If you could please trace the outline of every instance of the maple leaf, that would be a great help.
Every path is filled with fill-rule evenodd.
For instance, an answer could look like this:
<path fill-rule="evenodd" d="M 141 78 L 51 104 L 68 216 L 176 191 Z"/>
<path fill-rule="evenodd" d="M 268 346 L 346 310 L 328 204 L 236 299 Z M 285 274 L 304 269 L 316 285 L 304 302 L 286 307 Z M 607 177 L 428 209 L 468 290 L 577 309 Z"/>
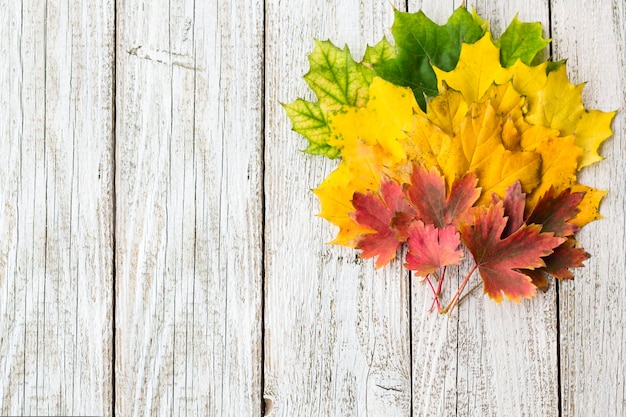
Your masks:
<path fill-rule="evenodd" d="M 360 225 L 374 231 L 373 233 L 366 233 L 357 238 L 356 248 L 362 250 L 360 256 L 367 259 L 377 255 L 376 268 L 380 268 L 390 262 L 395 256 L 397 250 L 402 242 L 398 238 L 395 231 L 390 225 L 392 219 L 396 212 L 410 212 L 410 208 L 405 198 L 402 187 L 397 183 L 388 179 L 383 179 L 380 186 L 380 194 L 369 192 L 365 194 L 359 193 L 354 193 L 352 203 L 355 209 L 351 216 Z"/>
<path fill-rule="evenodd" d="M 315 47 L 308 57 L 311 69 L 303 77 L 318 99 L 320 105 L 324 110 L 340 107 L 344 105 L 353 106 L 363 106 L 368 100 L 368 88 L 374 74 L 370 68 L 354 61 L 347 46 L 342 49 L 338 48 L 329 41 L 321 41 L 315 40 Z"/>
<path fill-rule="evenodd" d="M 577 122 L 580 118 L 584 109 L 582 102 L 582 94 L 583 84 L 575 85 L 570 84 L 567 75 L 565 66 L 562 67 L 548 74 L 545 86 L 537 92 L 537 104 L 530 107 L 527 117 L 531 123 L 557 129 L 564 135 L 570 135 L 574 132 Z"/>
<path fill-rule="evenodd" d="M 565 64 L 547 75 L 545 86 L 529 95 L 530 106 L 527 118 L 529 122 L 559 130 L 563 136 L 575 134 L 575 144 L 583 150 L 578 166 L 579 169 L 602 159 L 597 151 L 601 143 L 612 135 L 610 124 L 616 112 L 586 111 L 582 103 L 582 94 L 583 84 L 573 85 L 569 82 Z"/>
<path fill-rule="evenodd" d="M 598 154 L 598 150 L 601 144 L 612 135 L 611 124 L 617 112 L 604 112 L 596 110 L 592 110 L 583 112 L 580 119 L 576 125 L 576 130 L 574 135 L 576 140 L 575 143 L 584 151 L 578 165 L 579 169 L 604 159 Z"/>
<path fill-rule="evenodd" d="M 584 199 L 585 192 L 573 192 L 567 189 L 557 194 L 552 186 L 545 195 L 539 200 L 526 220 L 528 224 L 534 223 L 540 225 L 542 232 L 552 232 L 556 236 L 568 238 L 561 245 L 554 249 L 552 254 L 544 258 L 546 265 L 533 273 L 523 272 L 532 277 L 533 281 L 542 287 L 547 286 L 544 271 L 558 279 L 573 279 L 573 275 L 569 268 L 583 267 L 583 261 L 589 258 L 589 254 L 581 248 L 576 247 L 576 242 L 571 236 L 580 228 L 573 222 L 580 211 L 578 207 Z"/>
<path fill-rule="evenodd" d="M 562 244 L 555 249 L 553 254 L 545 258 L 546 267 L 541 269 L 558 279 L 573 279 L 574 277 L 569 268 L 573 268 L 584 267 L 583 262 L 591 256 L 581 248 L 576 247 L 576 241 L 570 237 Z"/>
<path fill-rule="evenodd" d="M 606 191 L 597 189 L 580 184 L 575 184 L 570 188 L 574 192 L 584 192 L 585 194 L 583 199 L 578 206 L 580 211 L 576 217 L 571 222 L 579 227 L 582 227 L 592 221 L 603 218 L 602 217 L 599 212 L 599 206 L 601 201 L 606 193 Z"/>
<path fill-rule="evenodd" d="M 482 37 L 485 31 L 483 22 L 476 16 L 471 14 L 464 7 L 459 7 L 453 13 L 446 24 L 441 26 L 433 22 L 421 11 L 414 13 L 407 13 L 396 10 L 392 32 L 398 52 L 394 58 L 380 61 L 374 65 L 374 69 L 378 75 L 395 84 L 410 87 L 422 109 L 426 108 L 424 94 L 431 96 L 437 95 L 437 80 L 431 64 L 451 71 L 457 64 L 462 42 L 472 43 Z"/>
<path fill-rule="evenodd" d="M 504 67 L 509 67 L 515 63 L 518 59 L 529 66 L 540 51 L 544 49 L 551 41 L 543 39 L 542 34 L 542 25 L 537 22 L 533 23 L 519 22 L 517 14 L 496 43 L 500 48 L 500 61 Z"/>
<path fill-rule="evenodd" d="M 502 67 L 500 63 L 500 51 L 494 44 L 489 33 L 473 44 L 463 44 L 458 62 L 454 69 L 447 69 L 436 65 L 434 69 L 439 83 L 440 90 L 444 81 L 449 87 L 461 92 L 468 103 L 477 102 L 485 93 L 492 84 L 503 84 L 511 79 L 511 71 Z"/>
<path fill-rule="evenodd" d="M 463 257 L 463 251 L 459 249 L 460 241 L 460 237 L 454 225 L 450 225 L 444 228 L 438 228 L 431 224 L 425 224 L 421 220 L 411 224 L 408 231 L 408 237 L 407 244 L 409 253 L 407 253 L 405 267 L 410 270 L 414 271 L 417 275 L 425 277 L 434 272 L 439 268 L 449 265 L 458 265 Z"/>
<path fill-rule="evenodd" d="M 350 215 L 354 210 L 352 199 L 355 192 L 365 193 L 369 190 L 378 189 L 383 173 L 384 154 L 379 146 L 372 146 L 360 145 L 354 149 L 354 152 L 344 157 L 338 167 L 313 191 L 319 199 L 321 204 L 321 209 L 319 216 L 339 227 L 339 231 L 332 243 L 354 247 L 354 238 L 371 230 L 357 224 Z"/>
<path fill-rule="evenodd" d="M 340 156 L 340 149 L 327 144 L 330 134 L 330 130 L 324 113 L 318 104 L 301 99 L 298 99 L 291 103 L 283 105 L 287 115 L 291 119 L 293 127 L 292 130 L 302 135 L 309 141 L 309 145 L 303 152 L 315 155 L 322 155 L 333 159 Z"/>
<path fill-rule="evenodd" d="M 544 258 L 546 266 L 535 270 L 522 270 L 521 272 L 529 276 L 532 280 L 533 284 L 543 291 L 547 290 L 548 285 L 546 273 L 560 280 L 566 280 L 573 279 L 575 275 L 568 269 L 583 267 L 583 262 L 591 256 L 581 248 L 576 247 L 576 241 L 571 237 L 555 249 L 552 254 Z"/>
<path fill-rule="evenodd" d="M 506 149 L 502 143 L 502 124 L 506 121 L 498 115 L 489 102 L 472 104 L 465 117 L 460 124 L 455 135 L 456 140 L 449 142 L 449 147 L 441 150 L 438 162 L 446 178 L 449 182 L 467 172 L 475 171 L 478 178 L 478 183 L 482 188 L 483 194 L 480 198 L 479 204 L 488 204 L 492 193 L 504 195 L 506 188 L 519 179 L 525 191 L 530 191 L 536 187 L 540 181 L 539 175 L 541 164 L 541 157 L 538 153 L 521 151 L 515 152 Z"/>
<path fill-rule="evenodd" d="M 411 183 L 405 191 L 415 213 L 415 219 L 423 221 L 427 225 L 431 224 L 440 229 L 444 229 L 447 225 L 457 225 L 463 219 L 480 195 L 480 189 L 476 188 L 477 180 L 473 172 L 466 173 L 462 178 L 454 181 L 447 196 L 444 179 L 435 168 L 427 169 L 418 165 L 414 165 L 411 177 Z"/>
<path fill-rule="evenodd" d="M 551 187 L 558 191 L 565 190 L 576 183 L 576 172 L 579 158 L 582 154 L 582 150 L 576 146 L 573 136 L 566 137 L 549 137 L 545 139 L 537 146 L 533 149 L 536 153 L 540 154 L 542 159 L 541 172 L 541 182 L 532 192 L 529 196 L 527 202 L 530 207 L 534 206 L 540 197 L 546 193 Z"/>
<path fill-rule="evenodd" d="M 438 96 L 427 100 L 427 117 L 430 121 L 449 135 L 453 135 L 456 129 L 467 113 L 468 105 L 463 98 L 462 94 L 450 88 L 444 83 Z"/>
<path fill-rule="evenodd" d="M 541 225 L 543 232 L 553 232 L 555 236 L 564 237 L 573 235 L 579 228 L 571 222 L 579 212 L 578 206 L 584 198 L 584 192 L 572 192 L 569 188 L 558 194 L 552 186 L 537 203 L 532 211 L 526 220 L 528 224 L 536 224 Z"/>
<path fill-rule="evenodd" d="M 504 201 L 494 195 L 492 204 L 502 201 L 505 216 L 509 218 L 501 237 L 509 236 L 525 223 L 539 225 L 542 233 L 551 232 L 554 236 L 568 238 L 561 245 L 555 248 L 553 253 L 543 258 L 546 266 L 534 270 L 524 269 L 519 271 L 530 277 L 533 285 L 544 292 L 548 287 L 545 272 L 559 279 L 573 279 L 573 275 L 568 269 L 583 266 L 582 262 L 590 256 L 583 249 L 575 247 L 575 241 L 570 237 L 579 229 L 572 221 L 579 212 L 578 206 L 583 199 L 584 192 L 572 192 L 568 189 L 557 194 L 553 186 L 542 196 L 528 216 L 524 216 L 525 204 L 525 196 L 521 191 L 521 185 L 517 182 L 512 186 L 508 188 Z"/>
<path fill-rule="evenodd" d="M 509 300 L 519 302 L 521 297 L 530 298 L 536 294 L 536 288 L 532 283 L 532 279 L 518 270 L 520 269 L 533 269 L 546 266 L 542 258 L 553 253 L 554 248 L 560 245 L 564 239 L 556 237 L 551 233 L 541 233 L 541 226 L 535 225 L 523 225 L 510 235 L 503 238 L 503 232 L 507 224 L 502 201 L 487 207 L 481 207 L 475 215 L 474 224 L 461 224 L 460 231 L 462 240 L 472 254 L 484 283 L 484 292 L 499 303 L 505 294 Z"/>
<path fill-rule="evenodd" d="M 310 68 L 304 78 L 319 100 L 316 103 L 300 99 L 288 104 L 282 104 L 293 125 L 293 130 L 302 135 L 309 141 L 309 145 L 303 152 L 333 158 L 340 156 L 340 150 L 336 147 L 328 144 L 330 137 L 327 115 L 330 110 L 337 109 L 345 105 L 350 106 L 362 106 L 367 102 L 368 94 L 368 88 L 373 76 L 371 68 L 354 61 L 347 46 L 343 50 L 338 48 L 329 41 L 315 41 L 315 46 L 309 57 Z"/>
<path fill-rule="evenodd" d="M 344 155 L 360 144 L 372 145 L 379 144 L 384 152 L 397 160 L 405 159 L 406 155 L 402 143 L 407 134 L 413 127 L 413 117 L 415 110 L 419 108 L 409 88 L 396 86 L 378 77 L 374 77 L 368 91 L 369 99 L 365 107 L 342 108 L 329 114 L 328 121 L 330 128 L 330 136 L 328 144 L 341 150 Z"/>
<path fill-rule="evenodd" d="M 367 46 L 362 62 L 364 64 L 372 66 L 378 64 L 379 62 L 386 61 L 393 59 L 396 55 L 396 50 L 394 46 L 388 41 L 386 37 L 383 37 L 376 45 L 372 46 Z"/>
<path fill-rule="evenodd" d="M 513 185 L 507 188 L 504 199 L 502 199 L 496 194 L 492 194 L 492 204 L 496 204 L 502 201 L 504 214 L 507 218 L 507 223 L 502 233 L 502 237 L 507 237 L 520 228 L 524 223 L 524 216 L 526 195 L 522 192 L 521 183 L 517 180 Z"/>
<path fill-rule="evenodd" d="M 562 192 L 557 195 L 553 187 L 540 199 L 531 213 L 525 217 L 525 195 L 521 192 L 521 185 L 517 182 L 512 186 L 508 188 L 504 200 L 494 194 L 492 204 L 503 203 L 504 215 L 508 218 L 506 226 L 502 233 L 502 237 L 510 236 L 524 224 L 535 224 L 541 227 L 541 233 L 550 232 L 559 237 L 572 236 L 579 228 L 570 221 L 578 214 L 578 206 L 582 200 L 584 192 L 572 193 L 569 189 Z M 573 279 L 573 274 L 568 269 L 583 266 L 582 262 L 590 256 L 580 248 L 575 247 L 575 241 L 569 237 L 549 255 L 543 258 L 545 266 L 533 270 L 529 269 L 521 269 L 519 272 L 530 277 L 532 285 L 545 292 L 548 288 L 547 273 L 559 279 Z"/>

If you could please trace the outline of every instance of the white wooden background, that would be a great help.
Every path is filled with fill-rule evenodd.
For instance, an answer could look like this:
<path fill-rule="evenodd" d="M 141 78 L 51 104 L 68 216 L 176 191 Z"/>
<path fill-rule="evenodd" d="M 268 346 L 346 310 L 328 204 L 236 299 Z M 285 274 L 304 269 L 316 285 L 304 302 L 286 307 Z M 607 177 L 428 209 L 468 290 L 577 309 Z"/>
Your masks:
<path fill-rule="evenodd" d="M 311 191 L 337 163 L 300 153 L 305 141 L 292 132 L 280 103 L 311 95 L 302 79 L 314 38 L 349 44 L 355 56 L 390 30 L 394 8 L 424 12 L 442 24 L 461 0 L 301 0 L 117 0 L 0 0 L 0 415 L 209 416 L 545 416 L 626 416 L 626 5 L 624 0 L 468 0 L 499 34 L 517 12 L 523 21 L 540 21 L 554 41 L 550 49 L 554 59 L 569 58 L 569 73 L 574 82 L 588 82 L 583 96 L 587 107 L 619 111 L 614 123 L 615 136 L 601 149 L 607 160 L 583 171 L 582 182 L 611 191 L 600 209 L 607 219 L 588 225 L 578 238 L 593 256 L 572 282 L 561 283 L 529 302 L 497 305 L 475 294 L 451 318 L 426 313 L 429 294 L 396 263 L 380 271 L 355 256 L 355 251 L 326 245 L 336 230 L 314 215 L 320 208 Z"/>

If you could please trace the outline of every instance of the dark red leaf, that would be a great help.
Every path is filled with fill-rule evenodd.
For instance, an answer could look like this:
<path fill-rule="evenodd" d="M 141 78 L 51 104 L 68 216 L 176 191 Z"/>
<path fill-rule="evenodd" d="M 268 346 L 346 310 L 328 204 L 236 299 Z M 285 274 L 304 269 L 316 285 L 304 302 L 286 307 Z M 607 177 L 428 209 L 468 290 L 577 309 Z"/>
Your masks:
<path fill-rule="evenodd" d="M 406 190 L 406 194 L 415 211 L 415 218 L 422 221 L 426 224 L 432 224 L 438 228 L 442 229 L 451 224 L 458 224 L 459 220 L 465 215 L 480 196 L 480 189 L 476 188 L 477 182 L 475 173 L 471 172 L 454 182 L 447 198 L 444 177 L 434 168 L 428 170 L 414 163 L 411 179 L 411 183 Z"/>
<path fill-rule="evenodd" d="M 531 270 L 521 270 L 519 271 L 531 278 L 532 284 L 540 290 L 544 292 L 548 290 L 549 286 L 546 275 L 543 271 L 543 268 L 539 269 Z"/>
<path fill-rule="evenodd" d="M 539 200 L 534 208 L 526 220 L 526 224 L 542 224 L 542 232 L 553 232 L 556 236 L 565 237 L 573 235 L 579 228 L 569 221 L 573 219 L 580 211 L 577 207 L 584 197 L 585 192 L 573 192 L 569 189 L 564 190 L 560 194 L 556 195 L 552 186 Z"/>
<path fill-rule="evenodd" d="M 486 208 L 482 208 L 476 213 L 473 225 L 463 223 L 460 227 L 462 240 L 471 252 L 477 265 L 485 286 L 484 291 L 495 301 L 501 301 L 503 292 L 511 300 L 519 302 L 520 297 L 530 298 L 536 294 L 536 288 L 532 283 L 532 279 L 518 270 L 521 269 L 533 269 L 545 266 L 543 257 L 550 255 L 556 247 L 562 243 L 564 239 L 556 237 L 551 233 L 541 233 L 541 226 L 535 225 L 523 225 L 509 236 L 502 238 L 507 222 L 504 212 L 503 202 L 499 202 Z"/>
<path fill-rule="evenodd" d="M 524 222 L 524 214 L 526 194 L 522 193 L 521 183 L 517 180 L 513 185 L 507 188 L 504 200 L 501 200 L 497 194 L 492 194 L 492 204 L 495 204 L 500 201 L 503 201 L 504 214 L 508 219 L 507 224 L 503 232 L 503 237 L 508 236 L 521 227 Z"/>
<path fill-rule="evenodd" d="M 584 266 L 583 262 L 591 256 L 581 248 L 576 247 L 576 241 L 572 238 L 568 238 L 565 242 L 555 249 L 553 254 L 545 258 L 546 267 L 543 269 L 549 274 L 558 279 L 573 279 L 574 277 L 569 268 L 576 268 Z"/>

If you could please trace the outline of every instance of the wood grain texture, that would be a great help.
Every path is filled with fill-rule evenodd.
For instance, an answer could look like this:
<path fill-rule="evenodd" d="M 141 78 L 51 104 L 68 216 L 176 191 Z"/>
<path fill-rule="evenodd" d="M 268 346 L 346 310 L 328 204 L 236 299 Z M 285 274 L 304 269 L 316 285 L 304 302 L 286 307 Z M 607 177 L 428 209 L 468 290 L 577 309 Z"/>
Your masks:
<path fill-rule="evenodd" d="M 319 212 L 319 203 L 311 191 L 339 162 L 300 153 L 306 142 L 290 130 L 291 125 L 279 103 L 293 101 L 298 97 L 313 98 L 301 77 L 308 69 L 307 55 L 313 49 L 313 39 L 331 39 L 337 46 L 347 43 L 357 59 L 363 54 L 367 43 L 377 42 L 392 22 L 393 9 L 387 0 L 331 2 L 312 0 L 297 3 L 271 0 L 266 3 L 266 200 L 265 397 L 272 416 L 410 416 L 410 371 L 408 281 L 399 261 L 379 271 L 374 271 L 373 262 L 359 259 L 356 251 L 326 244 L 336 232 L 334 227 L 313 215 Z"/>
<path fill-rule="evenodd" d="M 431 299 L 428 289 L 413 279 L 412 287 L 413 393 L 413 416 L 558 416 L 557 313 L 554 287 L 530 301 L 524 301 L 519 305 L 505 301 L 498 305 L 481 294 L 481 290 L 470 296 L 450 318 L 426 313 Z M 540 21 L 547 30 L 549 26 L 549 13 L 547 1 L 539 0 L 520 3 L 485 1 L 467 1 L 467 8 L 475 7 L 479 15 L 489 20 L 493 33 L 499 36 L 517 12 L 521 21 Z M 437 23 L 443 24 L 461 1 L 410 1 L 409 10 L 414 12 L 421 9 Z M 467 261 L 459 268 L 448 271 L 448 299 L 472 265 Z M 479 281 L 477 274 L 470 283 Z"/>
<path fill-rule="evenodd" d="M 593 257 L 586 262 L 586 267 L 578 271 L 574 281 L 562 283 L 559 289 L 562 416 L 581 416 L 598 415 L 613 417 L 626 416 L 626 283 L 624 279 L 626 268 L 626 188 L 624 177 L 626 170 L 626 79 L 626 5 L 623 0 L 607 1 L 570 1 L 554 0 L 552 6 L 554 49 L 556 59 L 568 58 L 568 73 L 573 83 L 587 82 L 583 94 L 583 100 L 587 108 L 609 111 L 618 109 L 618 113 L 613 123 L 614 137 L 603 145 L 600 152 L 607 160 L 581 170 L 580 182 L 609 191 L 601 207 L 601 212 L 606 218 L 586 226 L 578 235 L 581 244 Z"/>
<path fill-rule="evenodd" d="M 116 177 L 117 211 L 116 237 L 117 247 L 116 415 L 122 416 L 164 415 L 253 416 L 261 413 L 262 179 L 263 6 L 257 2 L 164 1 L 129 1 L 118 4 L 117 167 Z"/>
<path fill-rule="evenodd" d="M 301 153 L 306 141 L 293 132 L 280 103 L 313 96 L 302 79 L 314 37 L 348 45 L 356 57 L 389 30 L 394 16 L 389 0 L 221 1 L 178 0 L 85 2 L 78 0 L 0 0 L 0 52 L 4 60 L 0 77 L 0 415 L 209 416 L 313 416 L 622 416 L 626 414 L 626 191 L 623 174 L 626 170 L 626 5 L 623 0 L 468 1 L 499 35 L 517 12 L 521 21 L 539 21 L 552 30 L 554 59 L 568 58 L 572 82 L 587 82 L 584 95 L 586 107 L 619 111 L 613 125 L 615 136 L 600 149 L 605 161 L 581 171 L 581 182 L 610 191 L 600 210 L 606 218 L 585 227 L 577 237 L 592 257 L 572 282 L 563 282 L 529 302 L 495 304 L 476 292 L 450 318 L 428 313 L 429 291 L 404 271 L 399 260 L 379 271 L 350 249 L 327 245 L 337 230 L 315 215 L 320 205 L 311 191 L 338 163 Z M 461 0 L 392 1 L 397 9 L 422 10 L 436 22 L 443 23 Z M 470 267 L 468 262 L 448 271 L 449 295 Z"/>
<path fill-rule="evenodd" d="M 114 4 L 111 0 L 89 5 L 79 1 L 26 1 L 2 2 L 0 47 L 3 63 L 0 75 L 0 208 L 0 404 L 0 415 L 111 415 L 112 409 L 113 156 L 113 115 Z"/>

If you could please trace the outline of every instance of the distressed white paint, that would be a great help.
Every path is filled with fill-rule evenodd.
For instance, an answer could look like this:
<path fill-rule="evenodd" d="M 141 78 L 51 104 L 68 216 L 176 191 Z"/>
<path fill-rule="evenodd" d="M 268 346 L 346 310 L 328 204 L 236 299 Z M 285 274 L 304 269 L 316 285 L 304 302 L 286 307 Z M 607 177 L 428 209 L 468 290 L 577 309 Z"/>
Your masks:
<path fill-rule="evenodd" d="M 112 1 L 96 2 L 92 6 L 80 1 L 24 1 L 3 1 L 0 10 L 2 70 L 0 74 L 0 257 L 0 415 L 110 415 L 112 410 L 112 341 L 113 231 L 113 108 L 114 10 Z"/>
<path fill-rule="evenodd" d="M 0 50 L 6 70 L 0 73 L 0 368 L 0 415 L 112 415 L 114 378 L 116 415 L 161 415 L 262 416 L 262 395 L 272 416 L 557 416 L 622 415 L 626 412 L 625 345 L 626 310 L 625 137 L 626 14 L 624 1 L 551 1 L 555 59 L 569 58 L 572 81 L 588 81 L 584 96 L 587 107 L 620 111 L 614 123 L 615 137 L 601 149 L 607 160 L 582 172 L 582 182 L 611 191 L 601 209 L 606 219 L 585 227 L 578 238 L 593 256 L 575 278 L 528 302 L 495 304 L 476 293 L 450 318 L 426 313 L 430 300 L 427 289 L 410 280 L 397 262 L 377 272 L 351 250 L 326 245 L 336 230 L 314 215 L 320 208 L 311 191 L 337 163 L 300 153 L 305 141 L 294 134 L 279 103 L 311 95 L 302 79 L 313 37 L 349 45 L 356 57 L 390 28 L 393 10 L 387 0 L 283 2 L 164 0 L 89 3 L 76 0 L 0 2 Z M 470 0 L 498 34 L 518 11 L 520 19 L 550 22 L 547 0 L 511 2 Z M 423 10 L 442 24 L 460 1 L 410 0 L 409 11 Z M 113 65 L 117 65 L 116 130 L 113 135 Z M 112 370 L 113 296 L 116 304 L 116 358 Z M 456 283 L 469 265 L 448 272 Z M 116 288 L 113 294 L 113 248 L 116 252 Z"/>
<path fill-rule="evenodd" d="M 561 387 L 563 416 L 577 416 L 598 415 L 613 417 L 626 416 L 626 185 L 625 179 L 626 163 L 626 4 L 621 0 L 571 1 L 555 0 L 553 4 L 553 30 L 555 59 L 568 58 L 568 73 L 574 83 L 587 82 L 582 95 L 587 107 L 619 111 L 613 123 L 614 137 L 604 144 L 600 152 L 606 159 L 600 163 L 584 169 L 581 173 L 581 182 L 609 192 L 600 209 L 605 218 L 587 226 L 577 235 L 582 244 L 592 255 L 585 268 L 578 272 L 574 282 L 561 284 L 559 290 L 560 318 Z"/>
<path fill-rule="evenodd" d="M 228 1 L 130 1 L 118 3 L 117 154 L 116 171 L 117 220 L 116 227 L 117 270 L 116 309 L 116 414 L 120 416 L 143 415 L 166 415 L 253 416 L 261 413 L 262 194 L 262 86 L 263 6 L 255 1 L 242 2 Z"/>

